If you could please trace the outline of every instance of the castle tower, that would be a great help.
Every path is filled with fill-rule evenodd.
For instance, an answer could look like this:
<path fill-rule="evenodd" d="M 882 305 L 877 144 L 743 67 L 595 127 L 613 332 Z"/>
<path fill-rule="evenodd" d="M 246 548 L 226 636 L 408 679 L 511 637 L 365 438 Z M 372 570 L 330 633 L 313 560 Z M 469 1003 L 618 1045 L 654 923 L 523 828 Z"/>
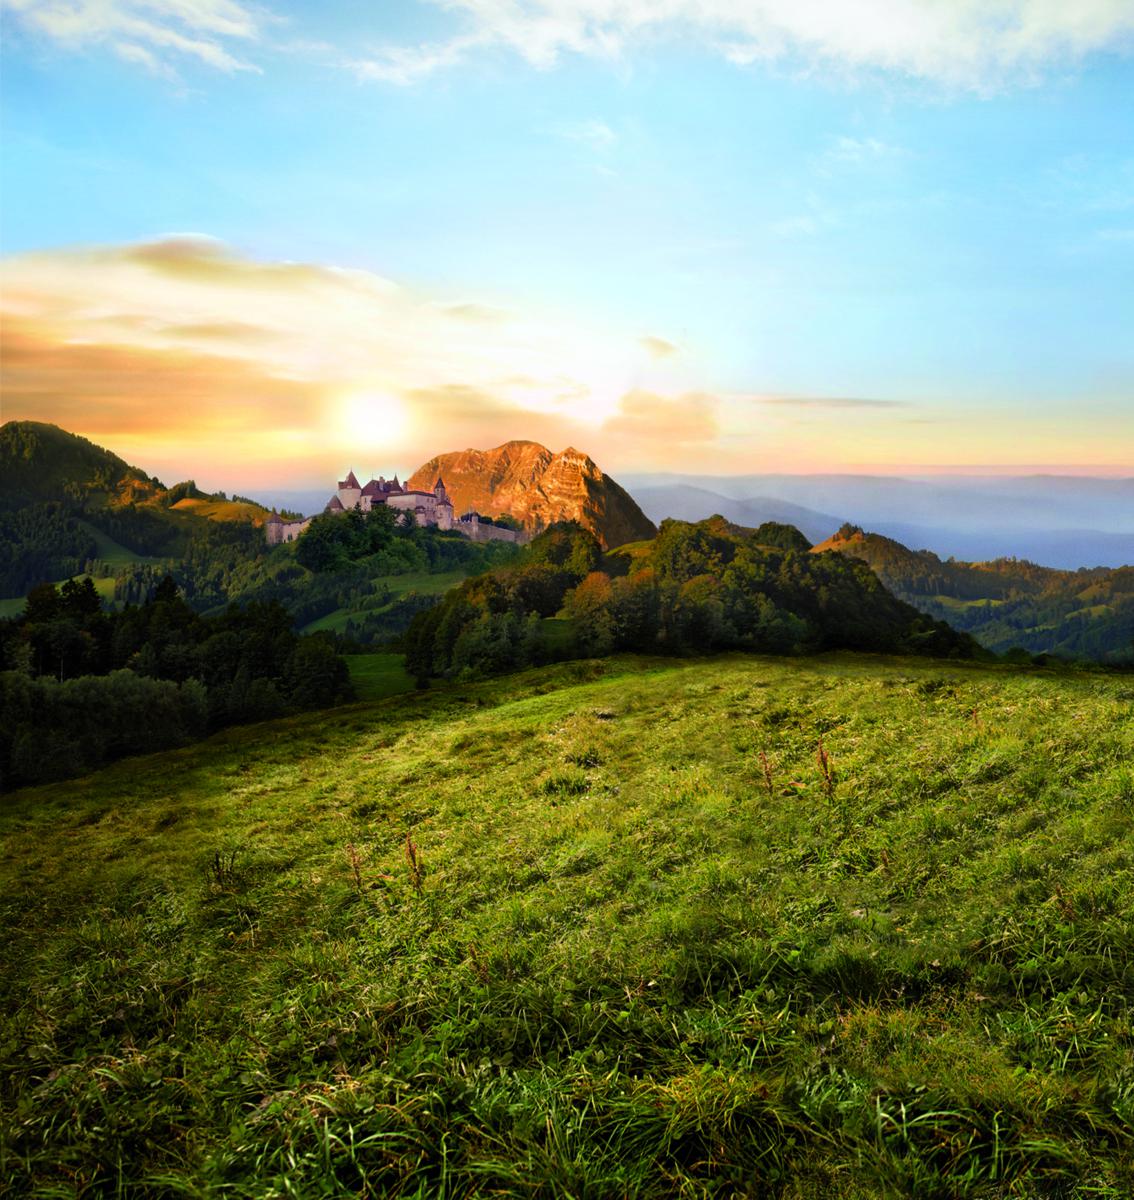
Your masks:
<path fill-rule="evenodd" d="M 265 536 L 268 545 L 276 545 L 281 543 L 283 539 L 283 524 L 282 520 L 274 508 L 265 522 Z"/>

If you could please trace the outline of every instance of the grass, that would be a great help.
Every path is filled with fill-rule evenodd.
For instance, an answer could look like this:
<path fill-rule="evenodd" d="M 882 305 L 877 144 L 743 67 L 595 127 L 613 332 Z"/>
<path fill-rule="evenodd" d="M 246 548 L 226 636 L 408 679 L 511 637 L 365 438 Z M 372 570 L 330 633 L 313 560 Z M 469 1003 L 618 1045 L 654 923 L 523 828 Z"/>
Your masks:
<path fill-rule="evenodd" d="M 405 672 L 403 656 L 399 654 L 374 653 L 349 655 L 344 656 L 350 671 L 351 680 L 358 698 L 365 701 L 374 701 L 415 690 L 414 680 Z"/>
<path fill-rule="evenodd" d="M 1134 693 L 1129 678 L 843 656 L 797 661 L 733 657 L 687 663 L 634 658 L 582 663 L 229 731 L 181 751 L 123 762 L 87 779 L 13 794 L 0 806 L 3 981 L 0 1062 L 5 1116 L 0 1171 L 15 1194 L 162 1196 L 937 1197 L 1128 1197 L 1134 1182 Z"/>
<path fill-rule="evenodd" d="M 172 506 L 171 511 L 185 513 L 215 521 L 226 522 L 263 522 L 267 512 L 262 506 L 249 502 L 186 497 Z"/>
<path fill-rule="evenodd" d="M 0 619 L 16 617 L 23 615 L 26 604 L 26 597 L 0 599 Z M 115 579 L 111 577 L 93 577 L 93 582 L 97 592 L 105 604 L 113 602 L 115 591 Z M 76 581 L 80 581 L 88 576 L 80 574 L 73 577 Z M 60 584 L 67 581 L 61 579 Z"/>
<path fill-rule="evenodd" d="M 944 609 L 958 612 L 975 609 L 980 610 L 996 608 L 1006 603 L 1003 599 L 966 599 L 941 595 L 930 597 L 933 603 Z"/>
<path fill-rule="evenodd" d="M 85 521 L 79 521 L 80 525 L 96 544 L 98 561 L 116 566 L 136 564 L 155 564 L 163 560 L 142 556 L 128 549 L 94 526 Z"/>
<path fill-rule="evenodd" d="M 391 603 L 411 593 L 422 595 L 441 595 L 468 577 L 466 571 L 454 570 L 439 573 L 413 572 L 400 575 L 383 577 L 379 582 L 388 588 L 391 596 Z M 364 609 L 347 606 L 338 609 L 306 625 L 301 632 L 306 634 L 322 631 L 344 633 L 348 621 L 372 613 L 380 613 L 383 609 Z"/>

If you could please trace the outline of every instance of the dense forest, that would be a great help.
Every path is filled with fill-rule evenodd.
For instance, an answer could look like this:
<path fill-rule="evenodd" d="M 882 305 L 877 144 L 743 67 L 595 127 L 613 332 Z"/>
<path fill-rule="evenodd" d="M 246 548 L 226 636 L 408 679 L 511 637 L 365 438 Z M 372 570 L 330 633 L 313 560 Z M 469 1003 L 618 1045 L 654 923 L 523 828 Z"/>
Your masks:
<path fill-rule="evenodd" d="M 1030 652 L 1116 663 L 1134 661 L 1134 567 L 1056 570 L 1013 558 L 973 564 L 942 559 L 928 550 L 913 551 L 893 540 L 847 524 L 818 549 L 830 549 L 866 562 L 895 596 L 977 638 L 985 647 L 1001 653 L 1016 647 Z"/>
<path fill-rule="evenodd" d="M 522 561 L 466 581 L 436 606 L 415 617 L 405 637 L 406 667 L 418 680 L 498 672 L 549 659 L 601 655 L 620 650 L 701 653 L 734 648 L 780 653 L 843 649 L 972 657 L 982 653 L 975 641 L 892 597 L 865 565 L 836 554 L 813 555 L 806 539 L 791 527 L 770 524 L 752 532 L 715 518 L 697 523 L 663 521 L 657 538 L 603 554 L 592 535 L 572 523 L 558 524 L 531 541 Z"/>
<path fill-rule="evenodd" d="M 276 604 L 237 605 L 217 617 L 204 617 L 193 611 L 180 595 L 172 578 L 165 576 L 144 603 L 107 613 L 91 580 L 39 585 L 30 592 L 21 618 L 0 622 L 0 785 L 7 787 L 71 776 L 125 754 L 145 752 L 182 744 L 226 725 L 277 716 L 285 712 L 331 705 L 352 695 L 346 665 L 326 636 L 298 636 L 286 611 Z"/>

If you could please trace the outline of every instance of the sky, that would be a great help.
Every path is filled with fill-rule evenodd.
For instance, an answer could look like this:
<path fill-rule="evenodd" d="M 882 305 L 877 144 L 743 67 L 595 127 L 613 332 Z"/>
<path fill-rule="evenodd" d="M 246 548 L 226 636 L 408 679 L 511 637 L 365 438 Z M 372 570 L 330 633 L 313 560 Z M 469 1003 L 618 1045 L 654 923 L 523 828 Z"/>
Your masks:
<path fill-rule="evenodd" d="M 607 471 L 1134 473 L 1134 4 L 1129 0 L 472 0 L 381 5 L 180 0 L 0 0 L 0 320 L 3 418 L 49 420 L 94 439 L 154 473 L 230 490 L 323 483 L 346 469 L 404 474 L 436 453 L 520 438 L 587 450 Z"/>

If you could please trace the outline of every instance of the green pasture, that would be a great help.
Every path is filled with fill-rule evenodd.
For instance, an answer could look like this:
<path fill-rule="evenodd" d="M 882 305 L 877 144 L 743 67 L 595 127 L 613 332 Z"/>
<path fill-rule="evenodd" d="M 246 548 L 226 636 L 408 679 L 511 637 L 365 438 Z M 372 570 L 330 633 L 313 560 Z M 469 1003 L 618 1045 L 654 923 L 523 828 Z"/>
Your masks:
<path fill-rule="evenodd" d="M 628 657 L 530 671 L 509 679 L 432 689 L 220 733 L 208 741 L 0 799 L 0 1174 L 13 1196 L 308 1197 L 1020 1197 L 1129 1197 L 1134 1185 L 1134 684 L 1131 677 L 843 655 L 804 660 L 734 656 L 694 662 Z M 394 690 L 394 656 L 356 656 L 350 666 L 362 696 Z"/>

